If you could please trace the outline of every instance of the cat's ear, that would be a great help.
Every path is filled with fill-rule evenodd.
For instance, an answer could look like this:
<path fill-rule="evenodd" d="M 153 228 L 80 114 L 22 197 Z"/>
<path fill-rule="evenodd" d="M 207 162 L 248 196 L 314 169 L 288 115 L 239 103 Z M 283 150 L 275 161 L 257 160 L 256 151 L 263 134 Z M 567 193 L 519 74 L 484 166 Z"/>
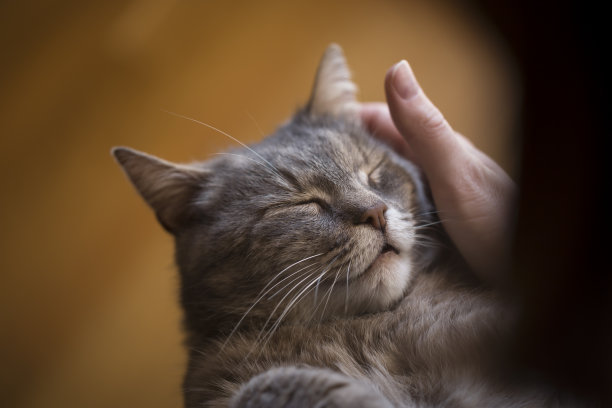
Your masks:
<path fill-rule="evenodd" d="M 306 110 L 313 115 L 322 115 L 345 116 L 357 117 L 357 102 L 356 98 L 357 88 L 351 79 L 351 75 L 342 51 L 341 47 L 336 44 L 330 44 L 326 50 L 319 65 L 317 72 L 313 89 Z"/>
<path fill-rule="evenodd" d="M 111 152 L 137 190 L 147 203 L 153 208 L 159 221 L 165 229 L 172 233 L 176 232 L 181 226 L 188 222 L 195 212 L 194 200 L 207 178 L 207 171 L 193 166 L 174 164 L 145 153 L 124 147 L 114 147 Z"/>

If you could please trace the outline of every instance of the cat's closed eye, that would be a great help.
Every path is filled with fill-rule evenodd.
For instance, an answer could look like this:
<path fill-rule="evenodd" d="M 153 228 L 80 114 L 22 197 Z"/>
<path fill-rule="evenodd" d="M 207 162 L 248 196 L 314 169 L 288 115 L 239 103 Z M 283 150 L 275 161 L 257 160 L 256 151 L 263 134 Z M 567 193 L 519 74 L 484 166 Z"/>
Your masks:
<path fill-rule="evenodd" d="M 296 205 L 299 206 L 306 206 L 314 210 L 321 211 L 328 211 L 332 208 L 331 207 L 325 200 L 318 198 L 309 198 L 304 200 L 297 203 Z"/>

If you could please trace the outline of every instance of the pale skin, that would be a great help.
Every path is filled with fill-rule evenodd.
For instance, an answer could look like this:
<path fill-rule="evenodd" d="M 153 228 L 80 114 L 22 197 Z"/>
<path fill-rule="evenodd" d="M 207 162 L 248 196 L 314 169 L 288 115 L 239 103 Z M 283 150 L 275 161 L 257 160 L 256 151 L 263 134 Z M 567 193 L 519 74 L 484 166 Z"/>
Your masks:
<path fill-rule="evenodd" d="M 360 114 L 364 123 L 375 136 L 389 144 L 400 154 L 416 163 L 422 168 L 429 183 L 439 216 L 445 229 L 467 262 L 480 277 L 492 283 L 504 282 L 509 260 L 509 249 L 512 232 L 513 205 L 517 192 L 516 185 L 501 167 L 464 137 L 452 129 L 442 114 L 425 95 L 407 62 L 401 61 L 393 66 L 387 73 L 385 80 L 386 103 L 365 103 L 360 106 Z"/>

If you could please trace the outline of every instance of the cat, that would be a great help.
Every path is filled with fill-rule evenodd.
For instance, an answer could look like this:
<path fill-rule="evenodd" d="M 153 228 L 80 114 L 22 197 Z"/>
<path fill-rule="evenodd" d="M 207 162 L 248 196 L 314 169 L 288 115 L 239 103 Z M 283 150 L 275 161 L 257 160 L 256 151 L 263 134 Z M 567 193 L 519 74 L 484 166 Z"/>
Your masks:
<path fill-rule="evenodd" d="M 371 136 L 359 122 L 355 89 L 341 47 L 331 44 L 321 60 L 309 101 L 285 125 L 256 145 L 243 147 L 203 162 L 177 165 L 129 148 L 117 147 L 112 152 L 139 193 L 154 211 L 161 225 L 176 238 L 176 260 L 181 276 L 180 294 L 190 359 L 183 385 L 186 407 L 336 407 L 543 406 L 555 400 L 501 379 L 494 365 L 514 316 L 508 300 L 476 279 L 444 232 L 420 169 Z"/>

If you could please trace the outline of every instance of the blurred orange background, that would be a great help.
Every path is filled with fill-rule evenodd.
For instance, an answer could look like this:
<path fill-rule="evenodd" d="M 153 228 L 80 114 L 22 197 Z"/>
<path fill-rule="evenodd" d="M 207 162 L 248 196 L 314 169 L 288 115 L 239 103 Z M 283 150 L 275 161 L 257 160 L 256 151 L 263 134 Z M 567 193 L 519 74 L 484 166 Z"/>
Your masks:
<path fill-rule="evenodd" d="M 0 7 L 0 40 L 3 52 L 0 69 L 1 201 L 0 224 L 3 228 L 0 249 L 0 407 L 103 407 L 116 406 L 181 407 L 180 384 L 185 365 L 177 291 L 178 278 L 172 261 L 173 243 L 121 173 L 108 152 L 113 145 L 126 145 L 175 161 L 201 160 L 236 143 L 206 128 L 164 112 L 171 111 L 209 123 L 245 142 L 254 142 L 269 133 L 307 99 L 319 58 L 330 41 L 343 46 L 362 100 L 384 100 L 383 77 L 390 65 L 404 58 L 410 62 L 424 89 L 453 125 L 515 176 L 517 164 L 512 132 L 516 127 L 520 94 L 512 60 L 496 32 L 476 12 L 442 1 L 295 1 L 285 2 L 142 0 L 119 2 L 42 1 L 4 2 Z"/>

